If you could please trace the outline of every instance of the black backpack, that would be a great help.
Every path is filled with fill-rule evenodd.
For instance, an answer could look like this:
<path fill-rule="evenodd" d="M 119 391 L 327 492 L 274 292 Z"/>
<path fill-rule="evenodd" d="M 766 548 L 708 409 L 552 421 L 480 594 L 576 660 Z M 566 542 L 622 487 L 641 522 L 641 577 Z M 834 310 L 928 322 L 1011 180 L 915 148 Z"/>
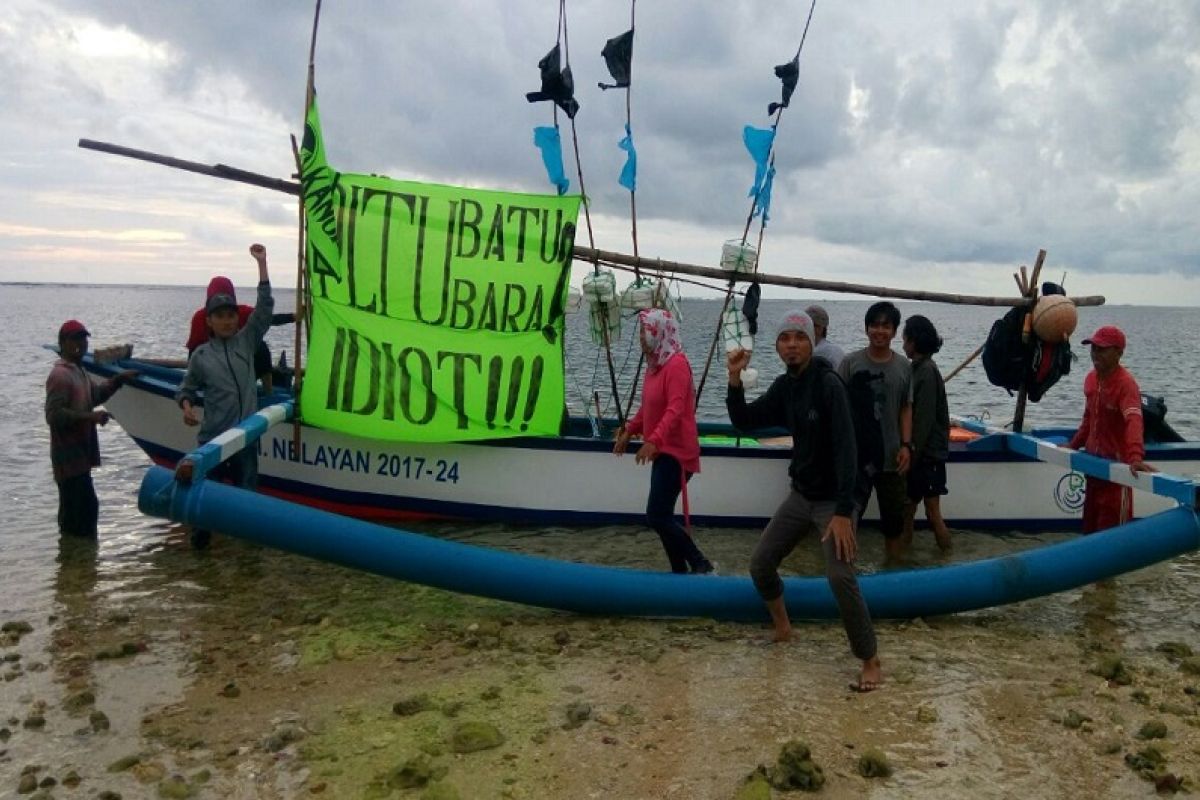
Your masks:
<path fill-rule="evenodd" d="M 1014 307 L 994 323 L 986 341 L 982 357 L 989 382 L 1013 393 L 1025 382 L 1028 400 L 1036 403 L 1064 375 L 1069 374 L 1073 356 L 1068 342 L 1052 343 L 1042 342 L 1032 335 L 1029 343 L 1022 342 L 1022 331 L 1026 308 Z M 1046 294 L 1062 293 L 1060 288 L 1045 283 Z"/>
<path fill-rule="evenodd" d="M 993 324 L 986 341 L 982 356 L 983 363 L 989 382 L 1011 392 L 1018 390 L 1029 368 L 1033 349 L 1021 341 L 1024 316 L 1027 310 L 1023 307 L 1013 307 L 1000 319 Z"/>

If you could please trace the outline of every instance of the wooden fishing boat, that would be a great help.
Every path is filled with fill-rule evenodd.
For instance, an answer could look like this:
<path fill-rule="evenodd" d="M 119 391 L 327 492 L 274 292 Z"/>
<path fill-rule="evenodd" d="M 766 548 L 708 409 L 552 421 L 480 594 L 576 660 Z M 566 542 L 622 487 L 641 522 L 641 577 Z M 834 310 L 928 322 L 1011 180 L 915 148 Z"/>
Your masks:
<path fill-rule="evenodd" d="M 277 497 L 359 518 L 387 521 L 437 518 L 556 525 L 587 525 L 642 522 L 648 475 L 629 458 L 613 457 L 611 434 L 598 435 L 587 418 L 570 419 L 562 436 L 459 443 L 402 443 L 373 440 L 303 425 L 297 451 L 291 425 L 273 427 L 259 441 L 260 490 Z M 947 469 L 949 493 L 941 507 L 948 524 L 958 529 L 1019 530 L 1070 530 L 1079 526 L 1084 490 L 1084 476 L 1068 466 L 1040 461 L 1028 451 L 1027 437 L 956 429 Z M 702 471 L 690 484 L 691 518 L 702 525 L 753 528 L 764 525 L 787 492 L 788 441 L 777 436 L 743 437 L 727 424 L 701 423 Z M 116 420 L 154 462 L 169 467 L 195 448 L 195 429 L 186 427 L 173 397 L 183 372 L 131 359 L 106 364 L 87 358 L 84 366 L 100 378 L 126 368 L 139 369 L 139 377 L 105 404 Z M 1146 459 L 1167 474 L 1200 476 L 1200 443 L 1148 443 Z M 1135 504 L 1138 516 L 1148 516 L 1176 505 L 1176 499 L 1139 492 Z M 1031 435 L 1043 441 L 1064 441 L 1070 430 L 1036 430 Z M 286 401 L 291 395 L 280 392 L 262 398 L 262 405 Z M 864 516 L 868 525 L 878 517 L 873 505 Z"/>

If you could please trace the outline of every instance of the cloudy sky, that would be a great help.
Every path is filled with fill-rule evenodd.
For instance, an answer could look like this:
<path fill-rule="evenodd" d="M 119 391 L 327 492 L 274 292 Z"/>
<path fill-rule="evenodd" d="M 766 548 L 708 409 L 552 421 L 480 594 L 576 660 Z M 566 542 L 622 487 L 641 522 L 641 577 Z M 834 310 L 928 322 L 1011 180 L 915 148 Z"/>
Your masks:
<path fill-rule="evenodd" d="M 801 60 L 801 83 L 780 125 L 774 202 L 761 263 L 763 272 L 980 294 L 1014 293 L 1011 273 L 1045 247 L 1049 254 L 1044 277 L 1066 277 L 1071 294 L 1106 294 L 1110 302 L 1200 306 L 1200 5 L 1193 0 L 1065 2 L 1060 0 L 818 3 Z M 295 263 L 295 201 L 287 196 L 78 149 L 82 137 L 284 177 L 294 171 L 288 135 L 300 130 L 312 4 L 253 0 L 149 3 L 138 0 L 9 0 L 0 27 L 0 160 L 0 281 L 204 284 L 216 271 L 253 282 L 246 244 L 263 240 L 279 262 Z M 537 62 L 557 38 L 555 0 L 396 0 L 386 3 L 324 1 L 315 69 L 330 159 L 341 170 L 527 191 L 549 190 L 530 129 L 550 122 L 550 105 L 525 103 L 524 93 L 538 88 Z M 722 240 L 741 234 L 754 167 L 740 143 L 744 124 L 767 125 L 767 104 L 780 94 L 772 68 L 794 55 L 808 10 L 808 0 L 643 0 L 638 6 L 632 114 L 639 159 L 639 231 L 642 254 L 715 266 Z M 611 0 L 567 0 L 570 57 L 582 109 L 576 119 L 598 248 L 630 251 L 628 195 L 617 185 L 625 96 L 595 88 L 608 77 L 599 54 L 605 40 L 629 28 L 629 8 Z"/>

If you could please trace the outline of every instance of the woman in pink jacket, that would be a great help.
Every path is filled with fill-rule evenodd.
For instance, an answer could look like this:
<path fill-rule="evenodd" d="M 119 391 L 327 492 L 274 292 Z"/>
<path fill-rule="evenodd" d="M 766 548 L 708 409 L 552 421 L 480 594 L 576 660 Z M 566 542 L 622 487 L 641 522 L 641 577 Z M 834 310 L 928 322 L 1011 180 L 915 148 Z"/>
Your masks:
<path fill-rule="evenodd" d="M 639 313 L 640 342 L 647 364 L 640 410 L 617 432 L 614 454 L 624 454 L 631 438 L 641 435 L 644 442 L 634 457 L 639 465 L 651 461 L 651 483 L 647 506 L 647 521 L 660 537 L 673 573 L 713 573 L 713 566 L 696 545 L 688 531 L 675 520 L 674 511 L 679 495 L 683 492 L 685 515 L 687 508 L 686 485 L 691 476 L 700 471 L 699 446 L 695 413 L 695 391 L 690 364 L 682 351 L 677 322 L 667 310 L 649 309 Z"/>

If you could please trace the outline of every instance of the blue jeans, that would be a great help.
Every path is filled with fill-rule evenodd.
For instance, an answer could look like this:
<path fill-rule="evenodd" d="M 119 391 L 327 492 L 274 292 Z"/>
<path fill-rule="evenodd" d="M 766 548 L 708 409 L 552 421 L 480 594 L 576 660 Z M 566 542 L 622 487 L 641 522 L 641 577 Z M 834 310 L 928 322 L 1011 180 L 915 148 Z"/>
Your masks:
<path fill-rule="evenodd" d="M 675 519 L 674 509 L 685 480 L 690 480 L 691 474 L 684 475 L 679 461 L 674 457 L 660 453 L 652 462 L 651 483 L 646 512 L 648 524 L 658 533 L 670 564 L 672 572 L 677 573 L 696 573 L 712 572 L 713 565 L 702 553 L 688 533 Z"/>

